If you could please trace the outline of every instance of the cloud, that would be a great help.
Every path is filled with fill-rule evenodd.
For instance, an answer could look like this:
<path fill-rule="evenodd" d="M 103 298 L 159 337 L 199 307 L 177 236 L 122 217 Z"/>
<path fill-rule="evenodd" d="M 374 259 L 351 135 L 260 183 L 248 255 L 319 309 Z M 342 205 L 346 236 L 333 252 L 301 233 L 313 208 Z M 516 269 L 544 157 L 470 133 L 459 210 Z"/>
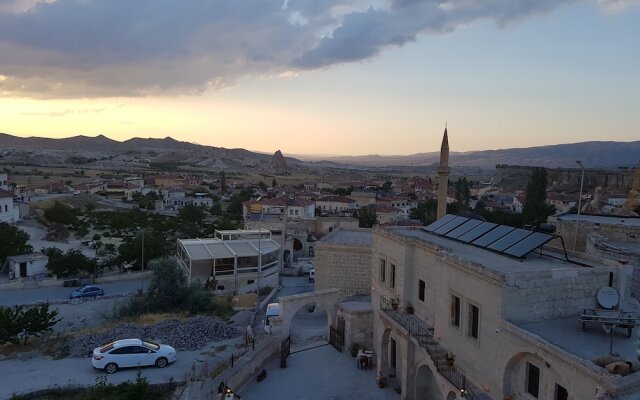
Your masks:
<path fill-rule="evenodd" d="M 0 76 L 0 94 L 6 96 L 62 98 L 195 94 L 232 85 L 243 77 L 253 75 L 279 75 L 329 67 L 336 64 L 366 60 L 388 49 L 414 41 L 422 34 L 451 32 L 458 26 L 479 19 L 492 19 L 502 27 L 532 16 L 547 13 L 570 0 L 314 0 L 192 0 L 188 2 L 174 0 L 0 0 Z M 608 4 L 627 3 L 634 0 L 599 0 Z"/>

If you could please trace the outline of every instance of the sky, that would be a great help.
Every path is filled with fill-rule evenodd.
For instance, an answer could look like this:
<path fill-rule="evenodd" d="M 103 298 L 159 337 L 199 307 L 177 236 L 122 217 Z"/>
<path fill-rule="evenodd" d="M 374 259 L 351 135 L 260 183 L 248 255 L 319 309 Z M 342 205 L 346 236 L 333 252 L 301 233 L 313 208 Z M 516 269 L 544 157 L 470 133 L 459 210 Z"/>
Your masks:
<path fill-rule="evenodd" d="M 103 134 L 118 141 L 134 137 L 166 137 L 213 146 L 295 154 L 363 155 L 368 154 L 411 154 L 438 150 L 446 122 L 451 152 L 547 145 L 595 140 L 640 141 L 640 0 L 189 0 L 0 0 L 0 132 L 21 136 L 65 137 Z"/>

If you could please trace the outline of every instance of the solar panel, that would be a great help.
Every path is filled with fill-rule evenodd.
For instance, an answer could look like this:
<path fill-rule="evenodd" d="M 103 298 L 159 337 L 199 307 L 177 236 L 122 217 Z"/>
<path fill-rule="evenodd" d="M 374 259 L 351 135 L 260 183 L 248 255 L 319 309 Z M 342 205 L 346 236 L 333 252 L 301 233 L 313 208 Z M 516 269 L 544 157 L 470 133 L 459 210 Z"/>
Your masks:
<path fill-rule="evenodd" d="M 471 243 L 480 247 L 486 247 L 515 229 L 515 228 L 503 225 L 500 225 L 495 228 L 479 238 Z"/>
<path fill-rule="evenodd" d="M 458 240 L 469 243 L 481 236 L 497 226 L 497 224 L 488 222 L 483 222 L 483 223 L 464 234 L 458 237 Z"/>
<path fill-rule="evenodd" d="M 533 233 L 533 231 L 521 229 L 516 229 L 490 245 L 486 248 L 497 251 L 503 251 L 529 236 Z"/>
<path fill-rule="evenodd" d="M 423 228 L 425 230 L 431 232 L 437 229 L 456 218 L 457 218 L 457 216 L 448 214 L 429 225 Z"/>
<path fill-rule="evenodd" d="M 483 221 L 478 220 L 474 219 L 469 219 L 468 221 L 446 234 L 447 237 L 452 238 L 457 238 L 467 232 L 481 224 L 482 224 Z"/>
<path fill-rule="evenodd" d="M 434 233 L 441 235 L 445 235 L 445 234 L 463 224 L 469 220 L 468 218 L 464 217 L 458 217 L 453 220 L 434 231 Z"/>
<path fill-rule="evenodd" d="M 535 232 L 526 238 L 503 251 L 503 253 L 517 257 L 521 258 L 543 245 L 554 238 L 553 236 L 539 232 Z"/>

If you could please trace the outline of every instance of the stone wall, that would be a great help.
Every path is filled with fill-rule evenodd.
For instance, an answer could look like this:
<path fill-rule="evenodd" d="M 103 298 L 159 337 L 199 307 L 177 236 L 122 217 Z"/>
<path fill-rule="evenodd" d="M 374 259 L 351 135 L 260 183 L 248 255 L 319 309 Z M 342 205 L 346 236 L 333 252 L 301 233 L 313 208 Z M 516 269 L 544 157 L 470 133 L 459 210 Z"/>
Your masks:
<path fill-rule="evenodd" d="M 571 267 L 569 263 L 567 269 L 526 272 L 508 275 L 503 291 L 503 319 L 515 322 L 531 322 L 546 319 L 576 316 L 583 308 L 595 308 L 598 289 L 609 284 L 609 273 L 613 273 L 613 286 L 620 291 L 629 291 L 624 286 L 625 279 L 619 281 L 618 277 L 624 275 L 630 275 L 631 268 L 597 268 Z"/>
<path fill-rule="evenodd" d="M 369 349 L 373 349 L 373 315 L 372 304 L 369 302 L 344 302 L 337 305 L 337 319 L 343 318 L 345 325 L 344 337 L 345 341 L 344 345 L 344 349 L 348 351 L 352 343 L 357 343 L 362 348 Z"/>
<path fill-rule="evenodd" d="M 316 244 L 315 267 L 315 284 L 316 290 L 335 288 L 340 290 L 340 300 L 357 295 L 370 295 L 371 281 L 372 255 L 372 251 L 371 247 L 351 245 L 344 245 L 319 242 Z"/>
<path fill-rule="evenodd" d="M 635 243 L 640 244 L 640 227 L 634 226 L 600 224 L 596 224 L 585 221 L 580 221 L 577 237 L 575 250 L 581 252 L 585 252 L 586 248 L 587 236 L 593 232 L 597 232 L 608 240 L 618 242 Z M 564 221 L 550 218 L 549 222 L 556 226 L 556 233 L 563 237 L 566 249 L 573 249 L 574 238 L 576 237 L 576 221 Z M 550 243 L 557 247 L 561 247 L 559 240 L 555 240 Z"/>
<path fill-rule="evenodd" d="M 612 171 L 590 169 L 586 169 L 584 175 L 584 185 L 583 189 L 584 193 L 593 192 L 595 187 L 602 187 L 605 192 L 626 193 L 631 187 L 634 178 L 633 169 Z M 579 168 L 547 168 L 547 185 L 549 189 L 554 190 L 578 191 L 580 187 L 581 175 L 583 171 Z M 493 185 L 513 188 L 517 187 L 522 189 L 526 188 L 529 179 L 532 173 L 534 167 L 522 166 L 498 165 L 496 168 L 496 180 Z"/>

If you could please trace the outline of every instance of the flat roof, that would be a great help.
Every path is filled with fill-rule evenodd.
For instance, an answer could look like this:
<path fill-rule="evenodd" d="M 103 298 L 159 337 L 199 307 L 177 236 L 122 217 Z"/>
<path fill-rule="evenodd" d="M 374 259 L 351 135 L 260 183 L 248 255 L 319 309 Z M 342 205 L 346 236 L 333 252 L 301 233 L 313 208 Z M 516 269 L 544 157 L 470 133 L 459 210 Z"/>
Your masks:
<path fill-rule="evenodd" d="M 203 260 L 229 258 L 258 256 L 258 248 L 260 248 L 262 254 L 267 254 L 280 249 L 279 244 L 271 239 L 262 238 L 235 240 L 224 240 L 208 238 L 209 239 L 177 239 L 182 246 L 191 260 Z"/>
<path fill-rule="evenodd" d="M 596 224 L 613 225 L 640 227 L 640 218 L 636 217 L 611 216 L 601 215 L 597 215 L 581 214 L 579 220 L 582 222 L 588 222 Z M 562 214 L 555 217 L 558 219 L 562 221 L 576 221 L 578 218 L 577 214 Z"/>
<path fill-rule="evenodd" d="M 324 243 L 344 245 L 353 245 L 366 246 L 371 247 L 372 243 L 372 231 L 360 231 L 339 229 L 332 232 L 321 239 L 320 238 L 320 242 Z"/>
<path fill-rule="evenodd" d="M 514 324 L 522 329 L 538 336 L 547 342 L 581 358 L 589 360 L 599 356 L 604 356 L 609 354 L 610 339 L 600 323 L 590 323 L 586 325 L 586 330 L 582 331 L 578 316 L 573 317 Z M 622 328 L 614 328 L 612 337 L 613 341 L 613 352 L 619 353 L 623 359 L 637 359 L 637 347 L 636 343 L 637 330 L 631 338 L 627 338 L 627 330 Z"/>
<path fill-rule="evenodd" d="M 444 248 L 449 249 L 450 253 L 464 260 L 482 265 L 484 268 L 497 273 L 510 273 L 534 271 L 561 270 L 584 268 L 578 265 L 562 260 L 546 256 L 540 257 L 538 251 L 532 252 L 522 259 L 496 253 L 490 250 L 481 248 L 468 244 L 432 234 L 421 229 L 415 229 L 400 228 L 388 230 L 404 237 L 413 238 L 427 242 L 432 243 Z M 544 254 L 552 254 L 557 257 L 561 256 L 560 253 L 552 252 L 545 247 Z M 584 264 L 585 260 L 573 258 Z M 600 267 L 606 267 L 602 263 Z"/>

